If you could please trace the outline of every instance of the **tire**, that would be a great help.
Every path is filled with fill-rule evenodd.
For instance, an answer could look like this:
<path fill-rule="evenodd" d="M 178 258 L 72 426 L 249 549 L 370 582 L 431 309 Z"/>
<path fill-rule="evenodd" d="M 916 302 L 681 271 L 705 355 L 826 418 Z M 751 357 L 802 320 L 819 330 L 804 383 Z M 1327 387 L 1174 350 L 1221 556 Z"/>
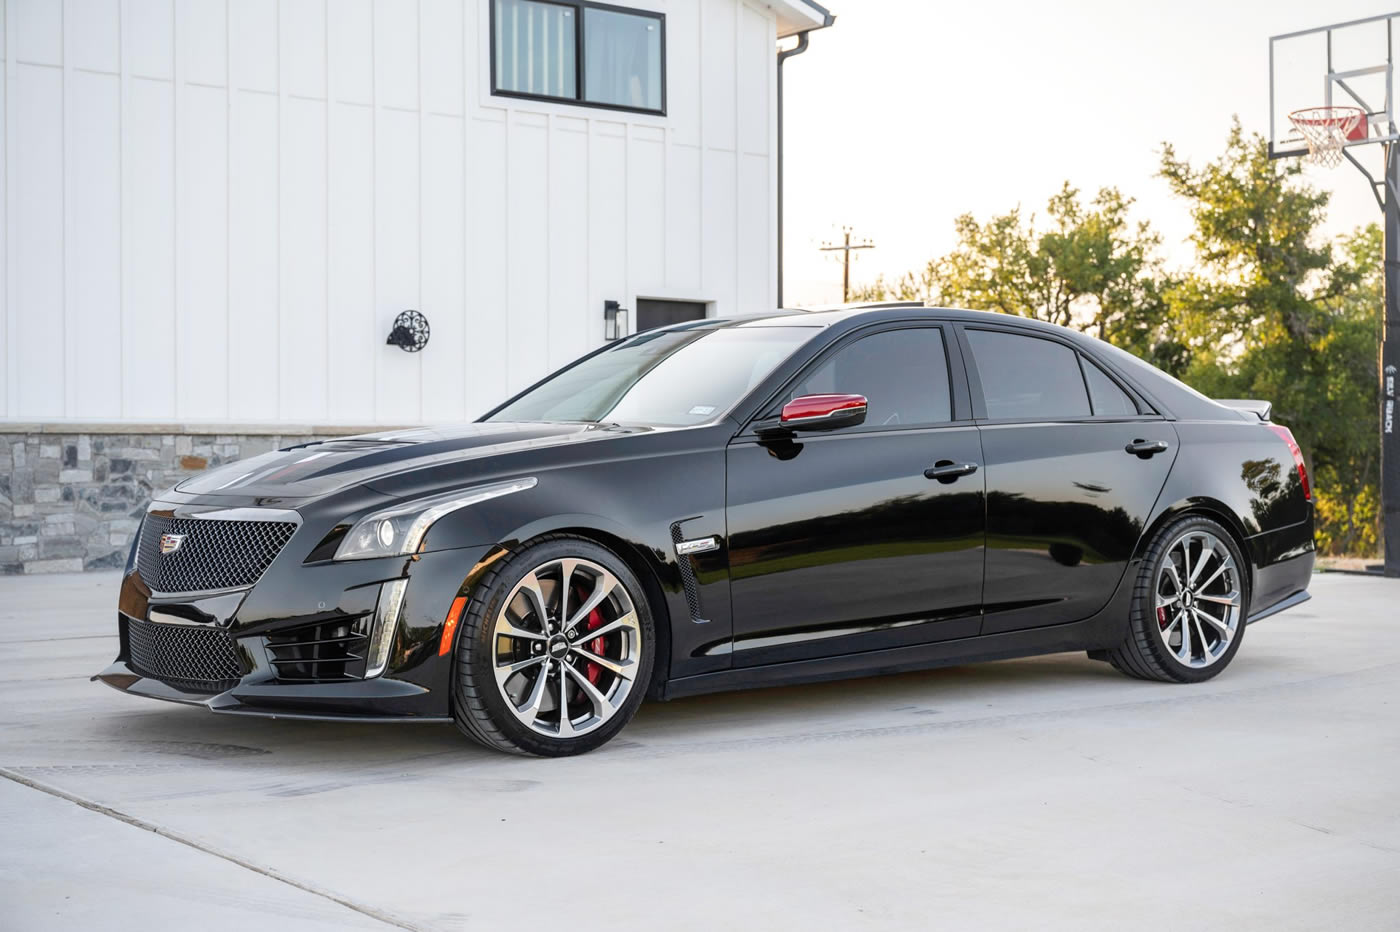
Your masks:
<path fill-rule="evenodd" d="M 1121 672 L 1134 678 L 1176 683 L 1202 682 L 1216 676 L 1231 662 L 1241 644 L 1247 618 L 1249 567 L 1230 533 L 1216 521 L 1198 516 L 1187 516 L 1161 529 L 1152 539 L 1140 567 L 1134 588 L 1128 629 L 1122 644 L 1099 655 Z"/>
<path fill-rule="evenodd" d="M 464 615 L 455 650 L 452 705 L 454 721 L 464 734 L 490 748 L 516 754 L 550 757 L 582 754 L 606 743 L 630 721 L 647 692 L 655 660 L 655 622 L 640 581 L 625 562 L 612 551 L 592 541 L 572 536 L 552 535 L 539 538 L 497 565 L 475 587 Z M 563 693 L 567 718 L 561 711 L 559 680 L 568 683 Z M 578 622 L 571 628 L 561 616 L 565 611 Z"/>

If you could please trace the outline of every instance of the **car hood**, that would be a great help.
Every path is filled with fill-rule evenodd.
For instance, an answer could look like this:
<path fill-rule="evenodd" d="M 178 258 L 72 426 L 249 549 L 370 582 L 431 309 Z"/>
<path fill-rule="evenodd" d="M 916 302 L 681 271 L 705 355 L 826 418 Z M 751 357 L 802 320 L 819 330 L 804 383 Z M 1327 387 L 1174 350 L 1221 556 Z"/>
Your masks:
<path fill-rule="evenodd" d="M 599 441 L 644 431 L 648 429 L 584 423 L 490 423 L 381 432 L 319 442 L 267 453 L 224 465 L 184 480 L 174 490 L 199 497 L 305 499 L 328 495 L 352 486 L 374 487 L 375 480 L 402 472 L 454 462 L 475 461 L 533 449 Z"/>

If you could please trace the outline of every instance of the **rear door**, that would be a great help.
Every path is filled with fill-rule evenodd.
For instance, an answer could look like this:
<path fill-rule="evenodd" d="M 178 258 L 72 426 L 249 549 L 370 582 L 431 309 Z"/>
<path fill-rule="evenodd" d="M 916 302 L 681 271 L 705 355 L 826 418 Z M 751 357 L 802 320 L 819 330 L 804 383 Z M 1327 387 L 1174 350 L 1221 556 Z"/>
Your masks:
<path fill-rule="evenodd" d="M 983 634 L 1070 622 L 1090 616 L 1105 605 L 1122 577 L 1178 450 L 1174 428 L 1104 369 L 1067 341 L 1014 327 L 960 326 L 974 408 L 979 418 L 987 484 L 987 551 Z"/>
<path fill-rule="evenodd" d="M 769 417 L 795 396 L 834 392 L 862 394 L 869 400 L 865 424 L 820 433 L 799 431 L 792 440 L 763 440 L 746 431 L 734 439 L 727 452 L 727 511 L 734 637 L 733 662 L 738 666 L 820 657 L 974 635 L 980 627 L 984 509 L 981 451 L 950 327 L 905 324 L 849 335 L 811 363 L 759 417 Z M 970 465 L 971 471 L 932 479 L 924 474 L 940 464 Z"/>

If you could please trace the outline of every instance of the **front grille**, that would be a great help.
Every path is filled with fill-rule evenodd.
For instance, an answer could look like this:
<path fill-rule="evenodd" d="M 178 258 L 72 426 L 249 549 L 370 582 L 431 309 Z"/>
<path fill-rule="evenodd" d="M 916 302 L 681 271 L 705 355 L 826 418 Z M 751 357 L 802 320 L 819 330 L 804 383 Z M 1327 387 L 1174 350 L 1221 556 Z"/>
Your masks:
<path fill-rule="evenodd" d="M 147 513 L 141 529 L 136 563 L 142 578 L 152 590 L 164 593 L 196 592 L 247 586 L 255 583 L 294 534 L 298 524 L 291 522 L 177 518 Z M 179 547 L 171 553 L 161 554 L 161 540 L 164 535 L 185 535 Z"/>
<path fill-rule="evenodd" d="M 130 664 L 138 673 L 179 688 L 206 693 L 222 692 L 237 684 L 244 672 L 234 640 L 227 632 L 215 628 L 151 623 L 128 618 L 127 635 Z"/>
<path fill-rule="evenodd" d="M 279 680 L 286 682 L 329 682 L 362 679 L 365 671 L 365 651 L 372 614 L 310 625 L 268 635 L 265 640 L 269 658 Z"/>

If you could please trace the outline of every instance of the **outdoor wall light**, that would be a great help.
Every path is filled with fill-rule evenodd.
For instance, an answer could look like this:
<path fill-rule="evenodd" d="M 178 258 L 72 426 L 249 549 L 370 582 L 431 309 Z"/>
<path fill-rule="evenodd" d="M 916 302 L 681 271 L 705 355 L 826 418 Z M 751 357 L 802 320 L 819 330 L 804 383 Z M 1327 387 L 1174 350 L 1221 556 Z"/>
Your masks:
<path fill-rule="evenodd" d="M 386 342 L 387 345 L 395 345 L 407 352 L 419 352 L 427 345 L 430 335 L 430 328 L 426 317 L 417 310 L 405 310 L 396 317 Z"/>
<path fill-rule="evenodd" d="M 604 300 L 604 336 L 606 341 L 614 341 L 624 338 L 627 334 L 628 309 L 621 307 L 617 300 Z"/>

